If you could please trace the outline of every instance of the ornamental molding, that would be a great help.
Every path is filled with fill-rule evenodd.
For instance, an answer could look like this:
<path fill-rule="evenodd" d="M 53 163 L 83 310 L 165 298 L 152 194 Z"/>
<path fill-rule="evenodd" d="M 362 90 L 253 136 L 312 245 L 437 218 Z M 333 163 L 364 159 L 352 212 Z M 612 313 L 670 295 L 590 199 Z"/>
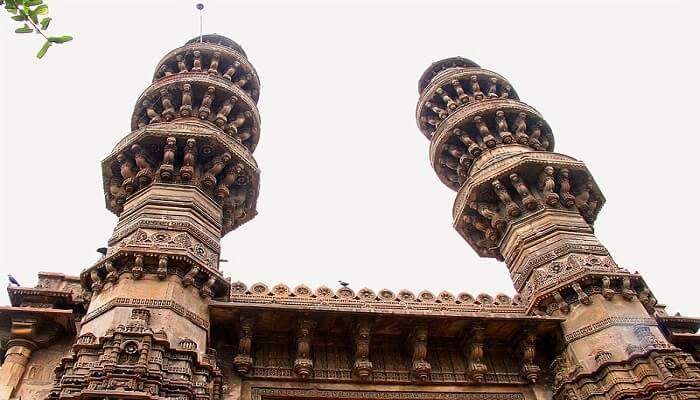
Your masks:
<path fill-rule="evenodd" d="M 168 309 L 187 319 L 195 325 L 207 331 L 210 325 L 209 322 L 200 317 L 184 306 L 172 300 L 156 299 L 144 299 L 119 297 L 111 300 L 97 308 L 87 313 L 81 321 L 83 325 L 96 318 L 117 307 L 138 307 L 154 309 Z"/>
<path fill-rule="evenodd" d="M 657 322 L 654 318 L 615 316 L 611 316 L 566 334 L 565 335 L 565 341 L 570 344 L 582 338 L 614 326 L 633 326 L 637 325 L 650 326 L 657 326 Z"/>
<path fill-rule="evenodd" d="M 215 252 L 220 252 L 220 245 L 218 239 L 207 234 L 190 221 L 169 219 L 165 216 L 160 215 L 151 217 L 150 216 L 142 215 L 143 218 L 124 226 L 116 231 L 109 241 L 109 246 L 113 245 L 141 228 L 174 231 L 183 231 L 189 234 Z"/>
<path fill-rule="evenodd" d="M 251 396 L 252 400 L 266 400 L 272 398 L 300 398 L 323 399 L 327 398 L 334 399 L 347 399 L 360 400 L 364 399 L 397 400 L 431 400 L 435 399 L 444 400 L 524 400 L 525 396 L 521 393 L 507 393 L 491 392 L 487 393 L 469 392 L 458 393 L 454 392 L 403 391 L 390 391 L 386 390 L 376 391 L 346 390 L 320 389 L 316 388 L 308 389 L 274 388 L 265 388 L 255 387 L 251 389 Z"/>

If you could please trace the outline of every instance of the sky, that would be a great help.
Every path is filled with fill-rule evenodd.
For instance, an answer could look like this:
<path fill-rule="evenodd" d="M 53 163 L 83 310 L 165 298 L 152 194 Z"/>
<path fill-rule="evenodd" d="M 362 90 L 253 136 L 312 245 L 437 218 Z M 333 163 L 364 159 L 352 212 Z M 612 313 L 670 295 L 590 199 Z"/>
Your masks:
<path fill-rule="evenodd" d="M 493 259 L 479 258 L 451 226 L 451 208 L 456 194 L 440 182 L 428 162 L 429 143 L 420 133 L 414 120 L 418 78 L 431 62 L 458 54 L 508 78 L 523 101 L 537 109 L 553 128 L 557 151 L 584 161 L 608 200 L 596 222 L 596 234 L 620 266 L 640 272 L 669 313 L 700 316 L 699 198 L 700 172 L 698 129 L 698 7 L 691 1 L 591 2 L 533 1 L 430 1 L 314 2 L 257 0 L 253 1 L 206 1 L 203 31 L 228 36 L 242 45 L 261 78 L 261 139 L 254 155 L 262 171 L 257 218 L 222 239 L 222 270 L 235 281 L 256 283 L 338 287 L 337 280 L 348 281 L 352 288 L 425 290 L 514 295 L 505 265 Z M 43 61 L 34 57 L 42 43 L 38 35 L 16 35 L 8 17 L 0 26 L 0 271 L 13 274 L 24 286 L 34 286 L 38 270 L 77 275 L 100 256 L 94 249 L 105 245 L 118 219 L 105 209 L 99 163 L 127 133 L 135 101 L 150 82 L 156 63 L 168 52 L 199 33 L 199 20 L 192 1 L 49 1 L 52 33 L 74 35 L 73 42 L 51 48 Z M 9 303 L 2 290 L 0 304 Z"/>

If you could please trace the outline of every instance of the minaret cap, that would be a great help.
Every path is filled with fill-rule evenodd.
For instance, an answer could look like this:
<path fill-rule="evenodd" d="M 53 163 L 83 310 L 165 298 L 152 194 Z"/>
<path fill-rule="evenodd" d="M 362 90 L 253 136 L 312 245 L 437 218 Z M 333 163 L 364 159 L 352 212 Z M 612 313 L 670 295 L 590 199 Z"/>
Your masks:
<path fill-rule="evenodd" d="M 221 35 L 215 34 L 206 34 L 201 37 L 201 40 L 206 43 L 210 43 L 219 45 L 230 48 L 238 52 L 244 56 L 247 57 L 246 53 L 240 45 L 231 39 L 227 37 Z M 200 37 L 198 36 L 186 42 L 188 44 L 196 43 L 200 42 Z"/>
<path fill-rule="evenodd" d="M 432 63 L 421 76 L 419 80 L 419 93 L 421 93 L 429 84 L 435 76 L 445 70 L 453 68 L 481 68 L 478 64 L 468 59 L 457 56 L 448 58 Z"/>

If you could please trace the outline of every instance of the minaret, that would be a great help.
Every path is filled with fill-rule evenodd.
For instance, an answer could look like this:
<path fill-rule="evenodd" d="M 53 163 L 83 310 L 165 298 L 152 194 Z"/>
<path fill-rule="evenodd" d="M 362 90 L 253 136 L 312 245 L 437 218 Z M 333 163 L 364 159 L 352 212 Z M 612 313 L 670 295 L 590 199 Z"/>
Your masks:
<path fill-rule="evenodd" d="M 219 269 L 220 238 L 256 216 L 259 171 L 252 154 L 259 139 L 260 119 L 256 105 L 259 94 L 259 80 L 243 49 L 230 39 L 216 35 L 205 35 L 201 43 L 199 37 L 167 54 L 158 64 L 151 84 L 137 100 L 131 120 L 131 132 L 119 142 L 102 163 L 106 205 L 119 219 L 105 256 L 80 274 L 83 287 L 92 292 L 89 308 L 81 323 L 80 333 L 71 355 L 62 359 L 51 398 L 96 398 L 119 397 L 116 393 L 129 392 L 129 398 L 181 398 L 214 399 L 219 395 L 221 374 L 208 341 L 210 323 L 208 305 L 211 299 L 228 300 L 230 284 Z"/>
<path fill-rule="evenodd" d="M 671 390 L 697 395 L 700 382 L 697 365 L 692 358 L 667 342 L 654 319 L 656 301 L 640 276 L 619 267 L 594 234 L 593 224 L 606 199 L 583 162 L 555 152 L 552 129 L 537 111 L 521 101 L 513 86 L 503 77 L 461 57 L 454 57 L 433 63 L 419 80 L 420 96 L 416 112 L 419 128 L 430 141 L 430 161 L 440 180 L 458 193 L 453 208 L 454 228 L 479 255 L 505 261 L 515 287 L 530 314 L 563 316 L 561 356 L 555 364 L 555 398 L 568 399 L 649 398 Z"/>

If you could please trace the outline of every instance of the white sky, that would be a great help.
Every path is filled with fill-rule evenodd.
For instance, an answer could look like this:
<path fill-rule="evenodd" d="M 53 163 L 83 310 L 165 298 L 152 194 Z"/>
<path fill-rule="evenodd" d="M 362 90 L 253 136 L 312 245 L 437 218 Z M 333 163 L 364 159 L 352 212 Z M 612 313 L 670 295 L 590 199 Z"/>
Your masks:
<path fill-rule="evenodd" d="M 353 288 L 439 290 L 514 294 L 504 263 L 478 257 L 451 227 L 451 207 L 456 194 L 441 184 L 428 163 L 428 141 L 419 133 L 414 120 L 418 77 L 431 62 L 449 56 L 462 55 L 508 78 L 524 101 L 540 111 L 555 131 L 556 150 L 585 161 L 608 200 L 596 223 L 596 234 L 621 266 L 640 271 L 660 301 L 672 312 L 700 316 L 698 177 L 698 10 L 692 1 L 600 2 L 380 2 L 355 3 L 244 1 L 207 1 L 204 32 L 224 34 L 242 44 L 261 77 L 261 139 L 255 155 L 262 170 L 258 217 L 222 240 L 224 272 L 235 281 L 318 285 L 337 287 L 336 280 L 347 280 Z M 117 219 L 104 208 L 99 162 L 127 132 L 134 102 L 149 83 L 158 59 L 199 32 L 193 1 L 56 1 L 48 2 L 54 22 L 50 32 L 75 35 L 74 42 L 51 48 L 43 61 L 34 59 L 41 42 L 36 35 L 17 36 L 9 18 L 0 23 L 0 134 L 0 270 L 11 272 L 26 287 L 36 284 L 35 272 L 46 270 L 77 274 L 99 256 L 93 249 L 105 245 Z M 0 304 L 8 303 L 3 290 Z"/>

